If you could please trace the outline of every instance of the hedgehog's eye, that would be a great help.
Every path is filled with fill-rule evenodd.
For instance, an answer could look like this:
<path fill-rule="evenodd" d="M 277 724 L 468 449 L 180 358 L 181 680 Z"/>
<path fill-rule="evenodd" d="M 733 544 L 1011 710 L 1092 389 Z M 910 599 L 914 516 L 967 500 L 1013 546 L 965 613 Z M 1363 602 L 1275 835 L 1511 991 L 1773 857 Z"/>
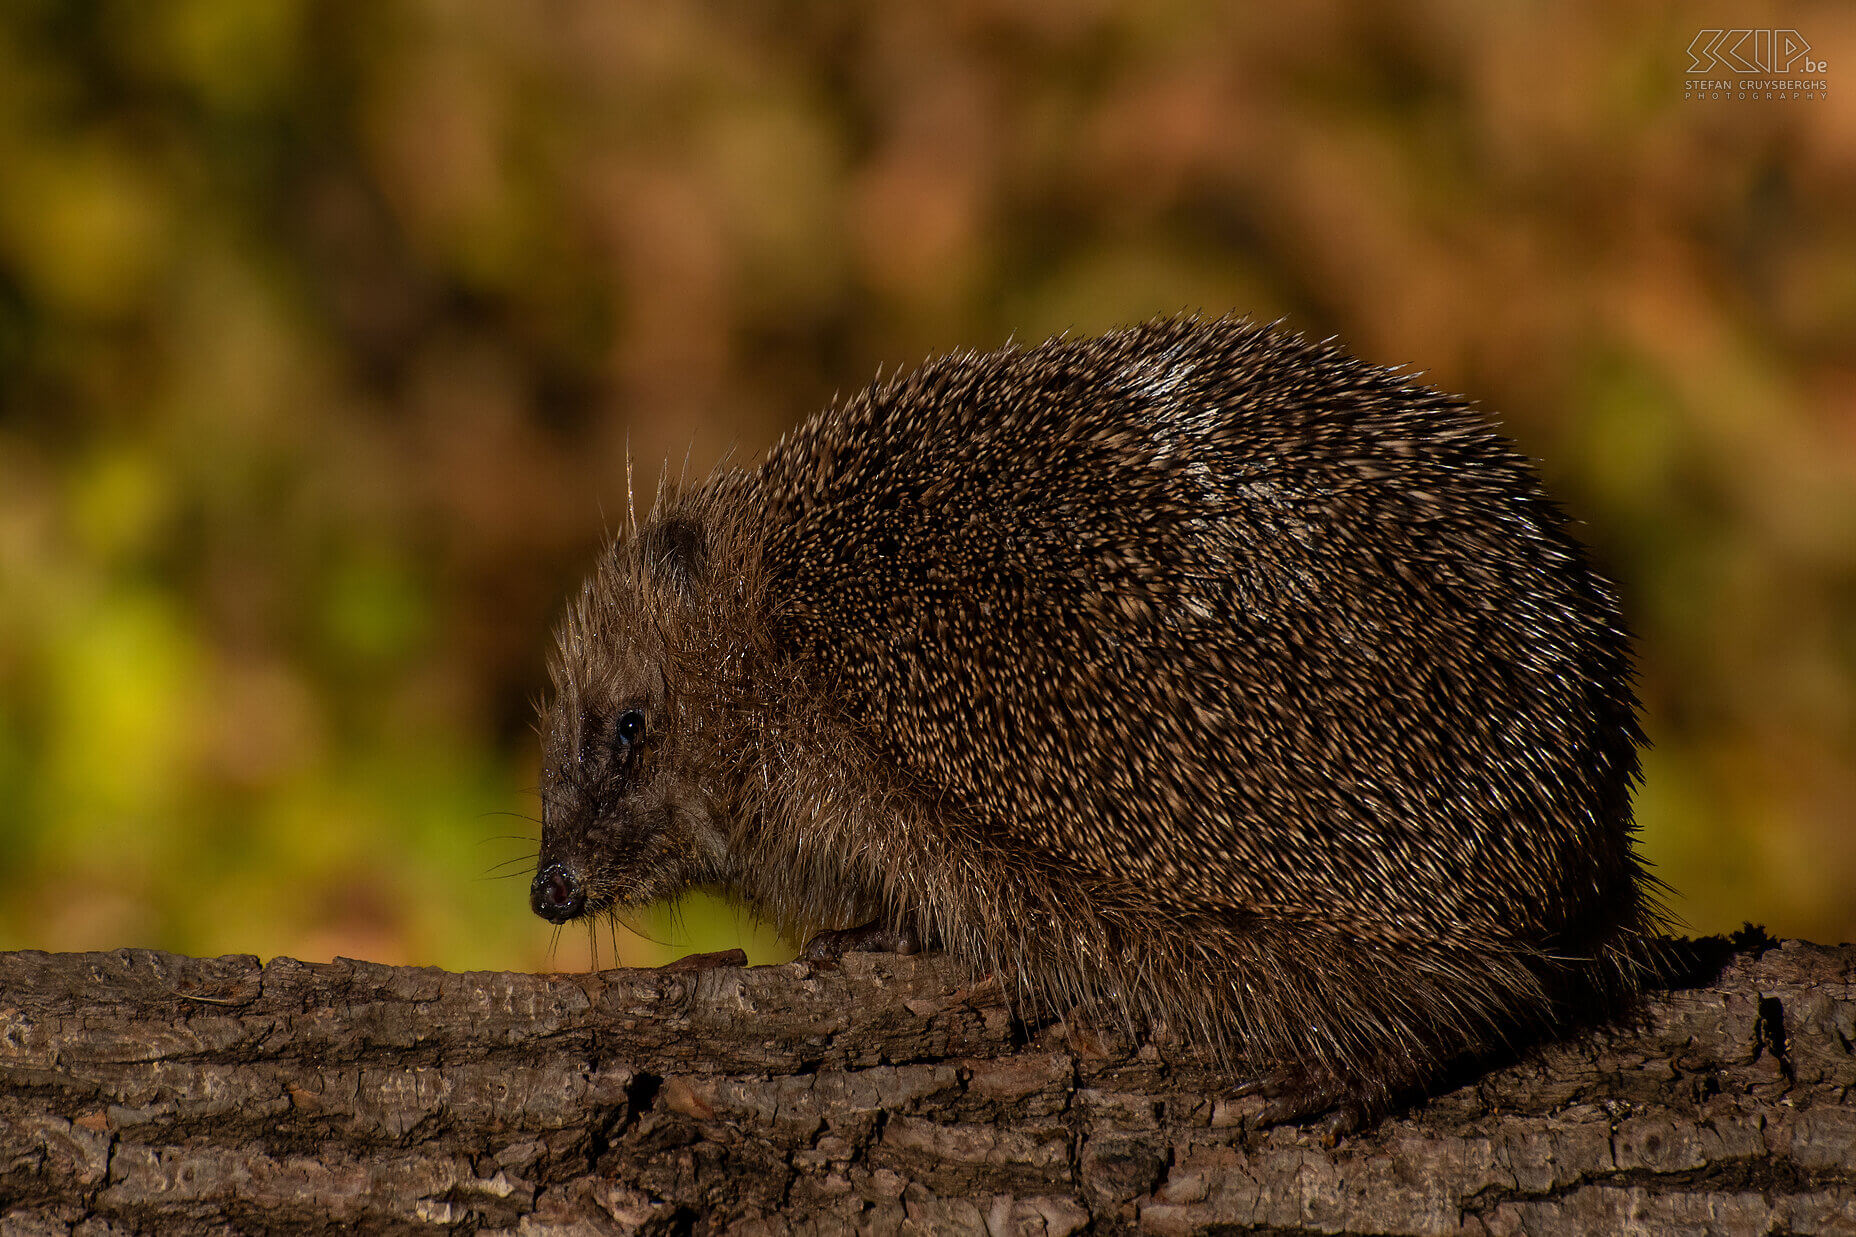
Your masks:
<path fill-rule="evenodd" d="M 618 721 L 616 735 L 618 742 L 628 747 L 634 747 L 642 741 L 644 735 L 645 721 L 643 713 L 637 710 L 630 710 L 621 715 Z"/>

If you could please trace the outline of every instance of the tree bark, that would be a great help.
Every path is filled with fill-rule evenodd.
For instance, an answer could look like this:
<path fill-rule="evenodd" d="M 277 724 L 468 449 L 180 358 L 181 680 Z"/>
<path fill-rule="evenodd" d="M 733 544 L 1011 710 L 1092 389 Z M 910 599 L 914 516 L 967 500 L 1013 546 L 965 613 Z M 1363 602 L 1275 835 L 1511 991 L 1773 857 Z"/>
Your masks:
<path fill-rule="evenodd" d="M 1630 1022 L 1533 1051 L 1329 1149 L 1308 1129 L 1251 1129 L 1257 1101 L 1229 1098 L 1229 1077 L 1150 1045 L 1114 1045 L 1057 1024 L 1029 1031 L 1011 1017 L 996 980 L 971 981 L 942 956 L 849 955 L 839 968 L 709 966 L 545 976 L 158 954 L 0 954 L 0 1233 L 297 1231 L 744 1232 L 977 1232 L 1856 1233 L 1856 950 L 1745 937 L 1680 986 L 1656 993 Z"/>

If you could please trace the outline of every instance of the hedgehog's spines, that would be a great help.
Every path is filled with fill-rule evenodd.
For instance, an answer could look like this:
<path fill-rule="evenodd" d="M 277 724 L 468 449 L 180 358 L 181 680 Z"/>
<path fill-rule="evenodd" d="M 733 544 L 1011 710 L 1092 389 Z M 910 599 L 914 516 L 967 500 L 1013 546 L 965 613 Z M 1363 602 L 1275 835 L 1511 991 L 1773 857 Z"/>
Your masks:
<path fill-rule="evenodd" d="M 640 818 L 688 827 L 726 859 L 690 869 L 733 884 L 793 932 L 882 918 L 1004 977 L 1023 1009 L 1053 1016 L 1084 1004 L 1115 1025 L 1161 1024 L 1221 1052 L 1327 1079 L 1367 1112 L 1432 1079 L 1449 1058 L 1529 1038 L 1634 992 L 1641 941 L 1663 914 L 1630 843 L 1629 792 L 1640 766 L 1629 644 L 1613 591 L 1592 572 L 1528 462 L 1463 403 L 1317 342 L 1242 321 L 1165 318 L 1106 336 L 951 355 L 885 377 L 782 437 L 758 466 L 661 489 L 641 532 L 633 518 L 561 624 L 549 768 L 571 757 L 585 716 L 624 706 L 662 709 L 641 783 L 614 792 Z M 652 875 L 598 887 L 656 889 L 676 873 Z M 543 833 L 572 849 L 572 824 Z"/>

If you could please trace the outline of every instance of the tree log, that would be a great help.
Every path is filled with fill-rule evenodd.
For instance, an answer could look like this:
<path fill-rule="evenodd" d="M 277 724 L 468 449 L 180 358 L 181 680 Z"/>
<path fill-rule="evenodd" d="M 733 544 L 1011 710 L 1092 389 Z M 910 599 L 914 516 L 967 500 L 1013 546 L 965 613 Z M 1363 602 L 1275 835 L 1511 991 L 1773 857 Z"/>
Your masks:
<path fill-rule="evenodd" d="M 1252 1129 L 1256 1101 L 1230 1098 L 1230 1076 L 1150 1043 L 1118 1044 L 1058 1024 L 1030 1029 L 1011 1018 L 997 980 L 972 981 L 942 956 L 850 955 L 840 967 L 703 965 L 569 975 L 458 973 L 351 962 L 190 958 L 154 952 L 0 954 L 0 1233 L 515 1230 L 524 1233 L 856 1231 L 1410 1233 L 1856 1233 L 1856 951 L 1751 936 L 1718 946 L 1700 972 L 1652 996 L 1630 1022 L 1537 1049 L 1331 1148 L 1306 1128 Z"/>

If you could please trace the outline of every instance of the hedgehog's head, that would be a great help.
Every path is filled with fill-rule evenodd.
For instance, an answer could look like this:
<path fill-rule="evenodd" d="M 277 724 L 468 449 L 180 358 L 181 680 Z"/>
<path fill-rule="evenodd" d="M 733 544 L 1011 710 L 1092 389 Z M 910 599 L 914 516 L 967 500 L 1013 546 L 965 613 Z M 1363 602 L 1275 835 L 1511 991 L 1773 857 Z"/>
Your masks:
<path fill-rule="evenodd" d="M 617 538 L 564 616 L 550 667 L 555 693 L 543 710 L 542 837 L 530 902 L 535 913 L 556 924 L 606 910 L 634 906 L 726 877 L 727 832 L 714 799 L 716 725 L 712 706 L 728 671 L 727 641 L 716 640 L 718 594 L 737 594 L 740 589 L 717 585 L 709 533 L 697 515 L 654 514 L 637 532 Z"/>

